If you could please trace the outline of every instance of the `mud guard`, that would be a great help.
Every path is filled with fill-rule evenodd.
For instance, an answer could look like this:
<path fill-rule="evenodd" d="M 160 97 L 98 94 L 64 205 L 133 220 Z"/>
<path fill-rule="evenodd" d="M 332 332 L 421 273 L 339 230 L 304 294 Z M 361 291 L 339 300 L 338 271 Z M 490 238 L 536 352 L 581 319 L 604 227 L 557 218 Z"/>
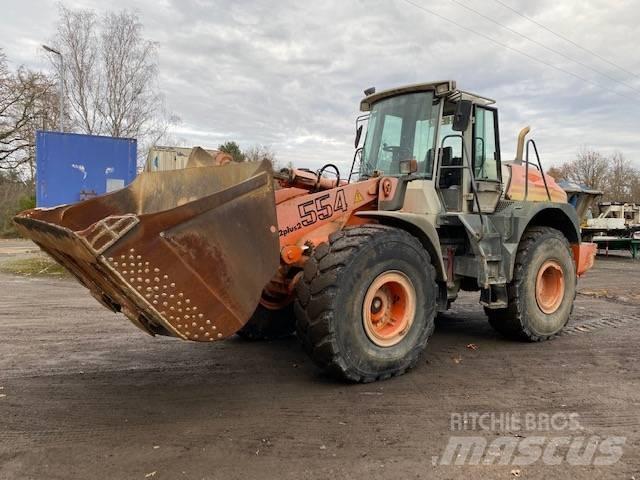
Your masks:
<path fill-rule="evenodd" d="M 418 238 L 430 255 L 436 271 L 436 276 L 437 280 L 444 281 L 448 280 L 442 256 L 439 237 L 434 225 L 435 221 L 435 216 L 392 211 L 360 211 L 355 214 L 359 217 L 375 219 L 384 224 L 397 227 L 406 230 L 410 233 Z"/>

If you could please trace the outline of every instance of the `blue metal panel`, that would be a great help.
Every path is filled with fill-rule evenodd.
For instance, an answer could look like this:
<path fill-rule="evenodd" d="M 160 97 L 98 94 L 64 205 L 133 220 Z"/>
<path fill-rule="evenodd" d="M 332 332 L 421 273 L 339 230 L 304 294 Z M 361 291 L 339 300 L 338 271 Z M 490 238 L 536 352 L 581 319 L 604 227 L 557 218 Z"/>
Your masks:
<path fill-rule="evenodd" d="M 102 194 L 127 185 L 136 177 L 137 141 L 133 139 L 44 131 L 37 131 L 36 136 L 36 203 L 38 207 L 50 207 L 58 205 L 77 202 L 88 197 Z"/>

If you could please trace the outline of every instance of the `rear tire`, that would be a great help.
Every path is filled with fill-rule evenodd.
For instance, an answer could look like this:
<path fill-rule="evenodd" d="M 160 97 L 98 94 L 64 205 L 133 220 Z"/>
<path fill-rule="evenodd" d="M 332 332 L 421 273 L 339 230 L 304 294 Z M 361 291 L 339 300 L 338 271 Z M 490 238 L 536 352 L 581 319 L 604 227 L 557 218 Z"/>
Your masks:
<path fill-rule="evenodd" d="M 385 226 L 374 224 L 347 229 L 331 234 L 328 243 L 319 246 L 305 265 L 304 276 L 298 284 L 294 306 L 297 320 L 297 334 L 307 352 L 317 365 L 343 379 L 355 382 L 370 382 L 402 374 L 415 365 L 433 331 L 437 296 L 435 273 L 429 255 L 417 239 L 405 231 Z"/>
<path fill-rule="evenodd" d="M 523 235 L 516 256 L 513 280 L 508 286 L 508 307 L 504 309 L 485 309 L 490 324 L 496 331 L 509 338 L 534 342 L 548 340 L 557 334 L 565 327 L 571 314 L 576 293 L 576 276 L 575 267 L 569 245 L 565 237 L 558 230 L 548 227 L 530 227 Z"/>
<path fill-rule="evenodd" d="M 237 333 L 241 338 L 252 341 L 267 340 L 282 338 L 290 336 L 295 332 L 295 319 L 292 304 L 278 310 L 269 309 L 259 304 L 251 318 Z"/>

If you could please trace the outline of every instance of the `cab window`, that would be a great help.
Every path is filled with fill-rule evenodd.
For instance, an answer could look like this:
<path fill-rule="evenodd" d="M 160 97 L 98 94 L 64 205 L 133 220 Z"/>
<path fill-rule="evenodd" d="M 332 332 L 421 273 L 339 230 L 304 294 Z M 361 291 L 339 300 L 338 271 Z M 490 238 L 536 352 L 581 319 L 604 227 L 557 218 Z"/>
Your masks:
<path fill-rule="evenodd" d="M 376 171 L 381 172 L 385 175 L 402 175 L 400 165 L 406 161 L 416 161 L 418 168 L 417 175 L 427 178 L 432 178 L 433 154 L 435 143 L 435 135 L 439 112 L 439 99 L 435 99 L 432 91 L 421 92 L 399 95 L 378 101 L 372 107 L 362 155 L 362 176 L 371 176 Z"/>
<path fill-rule="evenodd" d="M 476 180 L 495 181 L 500 181 L 501 176 L 500 167 L 500 154 L 498 142 L 497 111 L 492 109 L 476 106 L 473 140 L 473 156 L 474 172 Z"/>

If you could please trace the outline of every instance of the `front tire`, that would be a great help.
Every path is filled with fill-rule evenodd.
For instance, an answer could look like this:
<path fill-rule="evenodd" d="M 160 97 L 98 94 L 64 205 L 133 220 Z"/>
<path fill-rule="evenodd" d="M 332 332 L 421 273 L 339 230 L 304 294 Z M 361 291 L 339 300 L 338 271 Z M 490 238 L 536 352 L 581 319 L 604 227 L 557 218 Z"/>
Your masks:
<path fill-rule="evenodd" d="M 504 309 L 485 309 L 491 326 L 505 337 L 533 342 L 547 340 L 559 333 L 566 325 L 571 314 L 576 293 L 576 276 L 575 267 L 569 245 L 565 237 L 558 230 L 548 227 L 531 227 L 523 234 L 516 257 L 513 280 L 508 286 L 508 307 Z"/>
<path fill-rule="evenodd" d="M 297 323 L 297 334 L 307 352 L 317 365 L 339 377 L 354 382 L 370 382 L 402 374 L 415 365 L 433 331 L 437 296 L 435 273 L 429 255 L 417 239 L 405 231 L 385 226 L 373 224 L 344 230 L 330 235 L 329 243 L 320 245 L 305 265 L 304 276 L 297 286 L 297 297 L 294 305 Z"/>

